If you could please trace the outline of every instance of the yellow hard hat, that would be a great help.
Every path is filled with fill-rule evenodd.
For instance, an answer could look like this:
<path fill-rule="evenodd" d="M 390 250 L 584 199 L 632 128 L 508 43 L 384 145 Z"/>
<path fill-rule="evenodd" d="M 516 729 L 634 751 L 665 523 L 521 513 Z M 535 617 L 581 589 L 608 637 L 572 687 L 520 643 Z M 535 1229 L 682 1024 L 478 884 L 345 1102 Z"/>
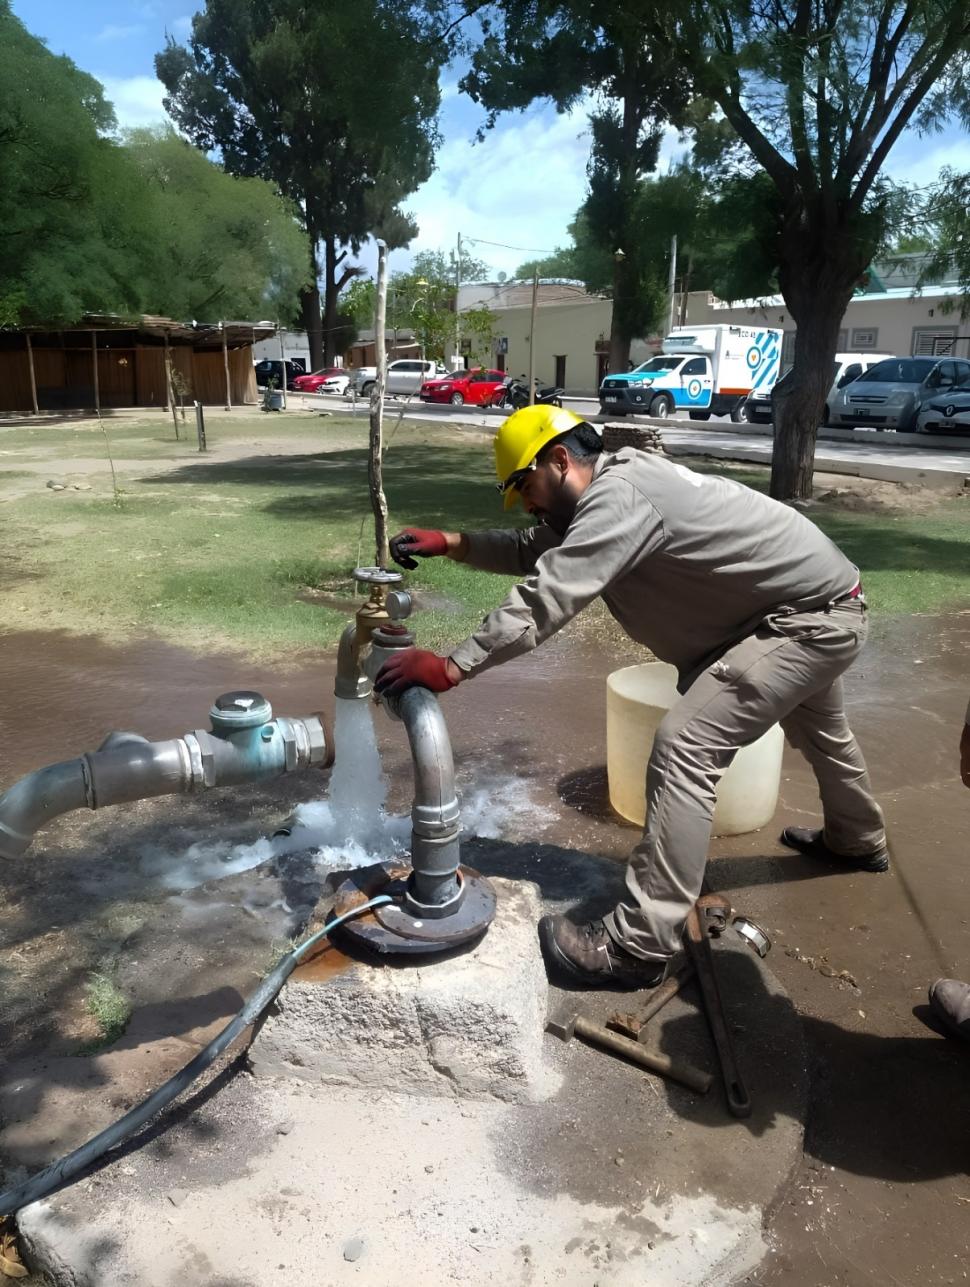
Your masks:
<path fill-rule="evenodd" d="M 520 471 L 528 467 L 544 446 L 555 438 L 567 432 L 583 422 L 582 417 L 568 410 L 547 405 L 532 405 L 517 410 L 502 423 L 494 439 L 496 471 L 500 487 L 503 491 L 505 508 L 510 509 L 519 501 L 520 495 L 510 480 Z"/>

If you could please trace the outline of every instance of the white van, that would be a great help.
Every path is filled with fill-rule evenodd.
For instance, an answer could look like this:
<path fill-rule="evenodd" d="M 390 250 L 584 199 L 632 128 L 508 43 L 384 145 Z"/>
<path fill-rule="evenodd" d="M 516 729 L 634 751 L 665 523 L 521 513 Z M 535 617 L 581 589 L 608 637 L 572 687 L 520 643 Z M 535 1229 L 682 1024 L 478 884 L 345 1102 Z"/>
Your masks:
<path fill-rule="evenodd" d="M 839 390 L 859 377 L 865 370 L 892 355 L 887 353 L 868 353 L 837 353 L 834 360 L 832 381 L 827 395 L 822 424 L 828 425 L 832 401 Z M 743 418 L 750 423 L 768 424 L 772 422 L 772 410 L 771 401 L 772 387 L 752 392 L 745 401 Z M 792 368 L 790 364 L 782 371 L 782 376 Z"/>

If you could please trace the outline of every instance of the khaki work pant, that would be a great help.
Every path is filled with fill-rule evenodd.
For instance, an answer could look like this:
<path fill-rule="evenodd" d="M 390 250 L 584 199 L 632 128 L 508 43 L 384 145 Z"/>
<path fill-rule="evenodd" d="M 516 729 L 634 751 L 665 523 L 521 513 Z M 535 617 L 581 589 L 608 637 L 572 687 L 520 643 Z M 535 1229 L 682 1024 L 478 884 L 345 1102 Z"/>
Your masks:
<path fill-rule="evenodd" d="M 822 803 L 826 844 L 843 855 L 872 853 L 886 842 L 882 813 L 873 798 L 864 760 L 845 716 L 841 676 L 860 651 L 868 630 L 866 602 L 860 596 L 809 613 L 781 611 L 766 617 L 756 631 L 739 642 L 700 675 L 659 725 L 646 773 L 647 822 L 626 872 L 627 895 L 605 922 L 616 941 L 639 958 L 666 959 L 679 949 L 686 917 L 701 892 L 718 783 L 739 749 L 759 739 L 775 722 L 780 722 L 787 740 L 807 758 L 817 778 Z"/>

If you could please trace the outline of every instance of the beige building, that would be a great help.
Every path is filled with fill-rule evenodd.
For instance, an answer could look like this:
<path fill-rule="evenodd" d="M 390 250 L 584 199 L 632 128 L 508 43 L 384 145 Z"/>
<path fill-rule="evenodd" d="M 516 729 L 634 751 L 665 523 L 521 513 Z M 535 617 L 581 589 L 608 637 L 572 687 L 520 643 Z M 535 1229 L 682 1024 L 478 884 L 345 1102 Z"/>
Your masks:
<path fill-rule="evenodd" d="M 876 265 L 866 289 L 855 296 L 845 312 L 837 349 L 842 352 L 874 352 L 901 355 L 955 352 L 970 357 L 970 322 L 961 323 L 959 313 L 960 289 L 954 282 L 916 289 L 919 257 L 904 257 L 890 265 Z M 561 385 L 569 394 L 595 396 L 606 369 L 612 305 L 610 299 L 589 295 L 578 283 L 542 282 L 539 287 L 535 332 L 535 373 L 543 382 Z M 460 309 L 487 306 L 494 314 L 492 364 L 516 376 L 529 372 L 532 283 L 513 282 L 462 287 Z M 675 299 L 674 318 L 695 325 L 720 322 L 747 325 L 761 323 L 784 330 L 783 363 L 793 355 L 795 326 L 781 296 L 728 303 L 704 291 Z M 635 365 L 660 349 L 661 334 L 633 343 L 630 356 Z"/>

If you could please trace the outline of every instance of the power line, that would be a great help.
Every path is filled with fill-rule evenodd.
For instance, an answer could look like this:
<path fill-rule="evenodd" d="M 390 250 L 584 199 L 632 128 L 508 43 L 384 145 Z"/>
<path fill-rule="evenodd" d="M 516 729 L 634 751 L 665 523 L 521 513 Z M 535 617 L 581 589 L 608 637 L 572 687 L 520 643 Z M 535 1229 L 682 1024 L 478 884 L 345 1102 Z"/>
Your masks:
<path fill-rule="evenodd" d="M 509 245 L 505 243 L 498 243 L 479 238 L 470 237 L 464 234 L 463 239 L 468 242 L 527 253 L 532 253 L 550 255 L 554 254 L 556 250 L 551 250 L 547 248 L 529 248 Z"/>

